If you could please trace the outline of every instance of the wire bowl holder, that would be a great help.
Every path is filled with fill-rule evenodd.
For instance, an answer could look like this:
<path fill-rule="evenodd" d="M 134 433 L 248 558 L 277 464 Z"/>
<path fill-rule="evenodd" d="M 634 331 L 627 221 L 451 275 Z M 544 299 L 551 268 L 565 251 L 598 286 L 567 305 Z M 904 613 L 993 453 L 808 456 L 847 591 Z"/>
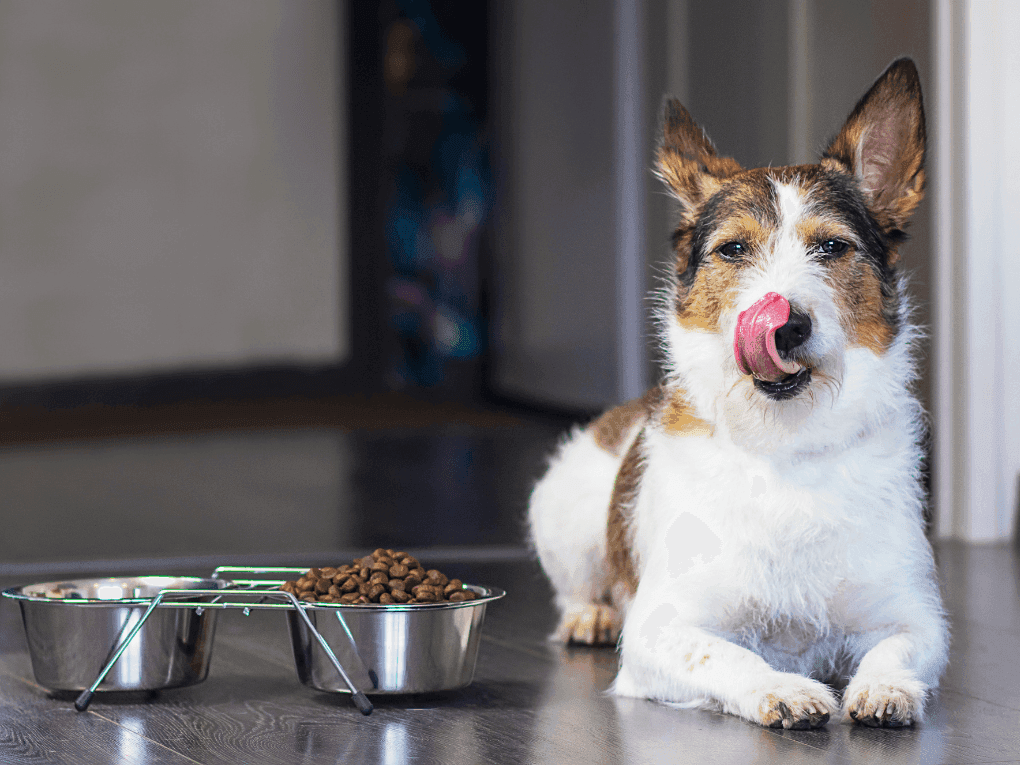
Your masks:
<path fill-rule="evenodd" d="M 36 604 L 58 604 L 69 608 L 130 606 L 129 612 L 146 608 L 130 628 L 131 614 L 119 625 L 105 662 L 90 686 L 81 692 L 73 704 L 78 711 L 86 711 L 97 690 L 156 610 L 189 609 L 199 618 L 208 610 L 241 610 L 246 616 L 253 610 L 278 610 L 286 612 L 300 681 L 319 690 L 349 692 L 354 706 L 366 716 L 374 710 L 366 694 L 430 692 L 460 687 L 471 683 L 486 605 L 506 595 L 500 589 L 464 585 L 478 596 L 475 600 L 426 604 L 361 604 L 307 603 L 279 587 L 288 579 L 266 578 L 275 576 L 298 577 L 308 568 L 225 566 L 216 568 L 211 580 L 224 586 L 214 589 L 164 587 L 153 596 L 114 600 L 50 599 L 30 591 L 40 585 L 10 588 L 1 594 L 20 601 L 27 631 L 30 623 L 29 609 Z"/>

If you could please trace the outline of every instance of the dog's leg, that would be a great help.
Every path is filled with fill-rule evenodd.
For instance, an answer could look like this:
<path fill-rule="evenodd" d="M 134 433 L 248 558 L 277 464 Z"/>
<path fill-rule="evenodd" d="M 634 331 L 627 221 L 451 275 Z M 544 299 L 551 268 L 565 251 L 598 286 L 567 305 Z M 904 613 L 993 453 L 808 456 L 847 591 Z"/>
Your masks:
<path fill-rule="evenodd" d="M 589 432 L 578 430 L 564 443 L 551 462 L 550 469 L 534 489 L 529 508 L 531 539 L 542 565 L 555 591 L 557 605 L 561 618 L 554 636 L 558 640 L 588 644 L 616 644 L 621 622 L 619 610 L 612 605 L 612 585 L 606 550 L 606 523 L 615 478 L 622 458 L 600 447 Z"/>
<path fill-rule="evenodd" d="M 613 689 L 616 694 L 718 708 L 764 726 L 791 729 L 817 728 L 825 724 L 838 707 L 832 691 L 821 682 L 799 675 L 775 670 L 755 653 L 691 624 L 679 616 L 680 610 L 672 602 L 638 603 L 642 596 L 639 588 L 638 597 L 628 616 L 623 634 L 621 667 Z"/>
<path fill-rule="evenodd" d="M 853 721 L 871 727 L 900 727 L 912 725 L 922 718 L 927 691 L 936 683 L 946 661 L 947 644 L 946 631 L 941 625 L 941 618 L 935 617 L 926 625 L 918 625 L 881 640 L 865 654 L 844 693 L 843 702 L 844 721 Z"/>

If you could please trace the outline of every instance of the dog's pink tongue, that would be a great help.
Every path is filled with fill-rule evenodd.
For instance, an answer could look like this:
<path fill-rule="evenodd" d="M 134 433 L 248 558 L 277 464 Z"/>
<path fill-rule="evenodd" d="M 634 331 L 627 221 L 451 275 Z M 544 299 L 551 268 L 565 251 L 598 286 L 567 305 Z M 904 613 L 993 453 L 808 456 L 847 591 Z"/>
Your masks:
<path fill-rule="evenodd" d="M 739 314 L 734 339 L 734 352 L 737 365 L 743 374 L 749 374 L 764 381 L 775 382 L 790 374 L 800 371 L 802 365 L 781 358 L 776 347 L 775 337 L 776 331 L 788 322 L 791 309 L 789 301 L 778 293 L 770 292 L 760 299 L 749 308 Z"/>

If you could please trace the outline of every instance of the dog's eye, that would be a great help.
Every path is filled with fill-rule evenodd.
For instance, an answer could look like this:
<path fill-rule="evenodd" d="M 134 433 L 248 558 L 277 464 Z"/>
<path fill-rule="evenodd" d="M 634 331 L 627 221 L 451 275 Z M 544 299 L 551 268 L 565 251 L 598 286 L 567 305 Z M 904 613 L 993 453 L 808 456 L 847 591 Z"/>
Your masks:
<path fill-rule="evenodd" d="M 846 242 L 836 239 L 830 239 L 824 241 L 819 244 L 819 251 L 825 258 L 834 258 L 845 253 L 849 246 Z"/>
<path fill-rule="evenodd" d="M 739 260 L 747 253 L 747 247 L 743 243 L 734 241 L 725 244 L 718 248 L 717 252 L 723 257 L 730 260 Z"/>

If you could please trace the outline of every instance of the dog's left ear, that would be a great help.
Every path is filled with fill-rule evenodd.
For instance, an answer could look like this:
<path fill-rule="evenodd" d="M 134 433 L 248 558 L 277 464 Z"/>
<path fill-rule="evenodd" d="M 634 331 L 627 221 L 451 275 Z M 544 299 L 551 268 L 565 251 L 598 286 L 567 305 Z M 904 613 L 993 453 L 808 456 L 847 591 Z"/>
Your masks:
<path fill-rule="evenodd" d="M 902 229 L 923 197 L 925 176 L 923 169 L 926 143 L 925 122 L 920 82 L 915 65 L 910 58 L 901 58 L 892 63 L 857 104 L 840 132 L 822 156 L 822 165 L 828 165 L 832 160 L 857 177 L 869 207 L 880 225 L 887 230 Z"/>

